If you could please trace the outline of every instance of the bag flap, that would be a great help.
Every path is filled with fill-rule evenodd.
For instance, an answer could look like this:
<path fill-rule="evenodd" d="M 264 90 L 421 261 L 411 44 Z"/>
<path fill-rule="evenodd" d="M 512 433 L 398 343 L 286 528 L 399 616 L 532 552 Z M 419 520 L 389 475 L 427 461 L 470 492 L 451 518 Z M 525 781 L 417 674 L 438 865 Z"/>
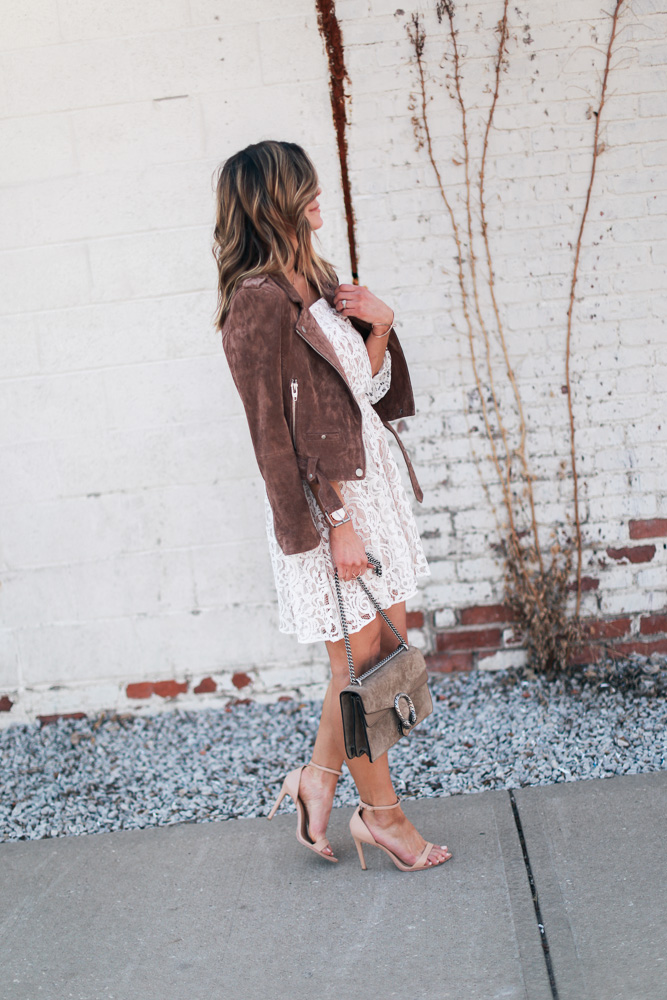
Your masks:
<path fill-rule="evenodd" d="M 394 707 L 394 699 L 399 692 L 404 692 L 412 696 L 415 691 L 427 682 L 427 672 L 425 660 L 420 650 L 415 647 L 409 647 L 408 649 L 398 653 L 382 668 L 365 679 L 363 674 L 359 679 L 362 685 L 352 686 L 348 689 L 362 699 L 368 723 L 372 723 L 368 716 Z"/>

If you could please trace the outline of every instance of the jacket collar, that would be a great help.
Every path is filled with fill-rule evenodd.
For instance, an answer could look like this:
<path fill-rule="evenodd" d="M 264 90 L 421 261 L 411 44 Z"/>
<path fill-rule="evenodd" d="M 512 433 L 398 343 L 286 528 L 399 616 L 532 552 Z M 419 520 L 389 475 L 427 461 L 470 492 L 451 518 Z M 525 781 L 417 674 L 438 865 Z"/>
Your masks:
<path fill-rule="evenodd" d="M 286 292 L 291 301 L 299 307 L 299 313 L 296 325 L 296 332 L 319 354 L 333 366 L 347 384 L 347 379 L 340 362 L 330 342 L 319 326 L 309 309 L 305 307 L 302 297 L 283 273 L 282 272 L 269 275 L 270 279 Z M 332 306 L 336 287 L 326 285 L 323 289 L 323 298 Z"/>
<path fill-rule="evenodd" d="M 286 292 L 291 300 L 295 303 L 303 310 L 304 306 L 303 300 L 299 293 L 283 272 L 278 272 L 267 275 Z M 323 296 L 332 307 L 336 289 L 336 285 L 332 284 L 327 284 L 323 286 L 322 298 Z"/>

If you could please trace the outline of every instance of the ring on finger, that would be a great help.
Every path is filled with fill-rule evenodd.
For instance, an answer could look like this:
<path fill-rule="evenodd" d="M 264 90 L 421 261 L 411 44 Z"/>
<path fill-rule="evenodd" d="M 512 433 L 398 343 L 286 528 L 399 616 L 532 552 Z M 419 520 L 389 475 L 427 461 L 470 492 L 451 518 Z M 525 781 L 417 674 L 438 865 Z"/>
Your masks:
<path fill-rule="evenodd" d="M 347 305 L 347 301 L 345 298 L 343 299 L 342 300 L 342 305 L 343 311 L 346 307 Z"/>

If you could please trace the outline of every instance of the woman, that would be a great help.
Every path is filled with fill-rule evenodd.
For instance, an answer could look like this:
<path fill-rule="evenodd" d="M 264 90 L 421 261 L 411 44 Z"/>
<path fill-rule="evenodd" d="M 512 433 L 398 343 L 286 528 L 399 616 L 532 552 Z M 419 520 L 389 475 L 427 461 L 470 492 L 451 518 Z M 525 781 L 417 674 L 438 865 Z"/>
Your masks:
<path fill-rule="evenodd" d="M 407 367 L 393 327 L 393 310 L 364 287 L 339 285 L 333 268 L 313 251 L 312 233 L 322 226 L 317 175 L 304 150 L 292 143 L 265 140 L 230 157 L 219 170 L 214 253 L 219 271 L 218 325 L 231 372 L 245 408 L 257 460 L 266 486 L 266 525 L 279 602 L 281 631 L 296 633 L 299 642 L 325 641 L 333 674 L 324 701 L 312 762 L 289 773 L 269 819 L 287 793 L 297 806 L 297 840 L 329 861 L 337 861 L 325 835 L 337 781 L 345 755 L 339 693 L 350 681 L 334 585 L 335 570 L 342 585 L 355 668 L 359 674 L 396 647 L 395 638 L 354 581 L 369 569 L 367 551 L 382 562 L 383 576 L 373 578 L 372 590 L 401 634 L 406 635 L 405 600 L 416 592 L 416 577 L 429 573 L 414 521 L 381 421 L 415 413 Z M 366 757 L 347 760 L 361 799 L 351 827 L 356 840 L 381 847 L 403 871 L 439 865 L 451 856 L 446 848 L 427 844 L 403 813 L 392 785 L 386 754 L 371 764 Z"/>

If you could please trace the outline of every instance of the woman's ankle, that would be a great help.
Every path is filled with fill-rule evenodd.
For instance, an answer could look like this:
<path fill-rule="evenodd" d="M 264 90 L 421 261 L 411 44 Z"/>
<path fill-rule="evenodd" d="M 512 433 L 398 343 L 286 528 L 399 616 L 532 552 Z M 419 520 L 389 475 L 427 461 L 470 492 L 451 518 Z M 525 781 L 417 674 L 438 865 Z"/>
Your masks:
<path fill-rule="evenodd" d="M 337 767 L 333 764 L 322 764 L 311 759 L 305 766 L 310 768 L 314 772 L 319 772 L 336 778 L 336 781 L 342 774 L 342 761 Z"/>
<path fill-rule="evenodd" d="M 327 771 L 324 771 L 307 764 L 304 768 L 301 781 L 305 780 L 308 787 L 312 790 L 320 789 L 334 796 L 338 780 L 338 776 Z"/>
<path fill-rule="evenodd" d="M 398 802 L 395 808 L 378 810 L 362 809 L 362 817 L 366 822 L 370 821 L 375 827 L 385 829 L 401 823 L 405 820 L 405 816 Z"/>

